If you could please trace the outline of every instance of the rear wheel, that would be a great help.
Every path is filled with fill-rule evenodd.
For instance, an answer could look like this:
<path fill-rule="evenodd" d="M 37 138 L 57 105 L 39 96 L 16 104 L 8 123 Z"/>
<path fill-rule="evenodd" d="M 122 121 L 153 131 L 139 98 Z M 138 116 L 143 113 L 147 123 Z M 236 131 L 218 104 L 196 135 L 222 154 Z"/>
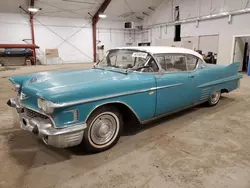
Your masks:
<path fill-rule="evenodd" d="M 122 117 L 120 113 L 115 107 L 111 106 L 105 106 L 96 110 L 90 117 L 87 122 L 87 127 L 84 132 L 83 143 L 86 148 L 89 152 L 99 152 L 104 151 L 114 146 L 118 141 L 119 140 L 123 125 L 123 121 Z"/>
<path fill-rule="evenodd" d="M 221 91 L 217 91 L 213 93 L 212 94 L 210 97 L 208 103 L 207 101 L 208 106 L 211 106 L 209 107 L 217 105 L 220 99 L 221 95 Z"/>

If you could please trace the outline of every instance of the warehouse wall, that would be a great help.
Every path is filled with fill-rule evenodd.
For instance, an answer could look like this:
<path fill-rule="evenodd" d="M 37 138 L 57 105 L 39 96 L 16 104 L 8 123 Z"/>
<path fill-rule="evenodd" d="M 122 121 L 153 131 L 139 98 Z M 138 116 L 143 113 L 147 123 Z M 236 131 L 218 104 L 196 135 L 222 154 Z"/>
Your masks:
<path fill-rule="evenodd" d="M 144 28 L 151 28 L 146 30 L 143 32 L 147 31 L 147 35 L 144 34 L 144 40 L 151 41 L 154 45 L 156 40 L 173 40 L 174 36 L 174 26 L 162 26 L 160 27 L 155 24 L 157 24 L 169 22 L 173 20 L 173 7 L 180 5 L 180 20 L 190 18 L 223 12 L 237 10 L 245 8 L 250 7 L 250 3 L 248 3 L 248 0 L 241 0 L 237 1 L 233 0 L 170 0 L 164 0 L 160 6 L 148 17 L 143 21 Z M 232 22 L 230 25 L 228 22 L 228 17 L 217 19 L 204 21 L 200 21 L 198 27 L 196 27 L 196 23 L 192 23 L 182 24 L 181 37 L 195 37 L 203 35 L 219 35 L 218 44 L 218 64 L 227 64 L 231 63 L 232 56 L 233 36 L 236 35 L 243 35 L 250 34 L 250 25 L 247 23 L 250 18 L 250 14 L 245 14 L 243 15 L 239 15 L 233 16 Z"/>
<path fill-rule="evenodd" d="M 89 62 L 93 62 L 93 54 L 92 31 L 91 20 L 78 19 L 35 16 L 35 33 L 36 43 L 40 48 L 38 51 L 38 56 L 42 57 L 46 48 L 59 48 L 59 55 L 64 63 Z M 31 38 L 29 21 L 29 17 L 25 14 L 0 14 L 0 43 L 23 43 L 22 40 Z M 123 22 L 111 22 L 102 20 L 98 23 L 97 38 L 101 43 L 105 45 L 105 51 L 112 47 L 121 46 L 125 46 L 127 42 L 137 43 L 135 41 L 140 35 L 136 33 L 131 33 L 123 30 Z"/>

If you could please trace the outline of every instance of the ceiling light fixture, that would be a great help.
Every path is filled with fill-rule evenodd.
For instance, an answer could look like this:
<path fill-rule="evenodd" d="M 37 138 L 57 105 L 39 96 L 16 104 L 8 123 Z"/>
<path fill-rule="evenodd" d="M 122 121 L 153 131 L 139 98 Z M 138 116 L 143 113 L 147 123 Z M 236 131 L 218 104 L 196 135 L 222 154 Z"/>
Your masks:
<path fill-rule="evenodd" d="M 99 18 L 106 18 L 108 16 L 105 14 L 99 14 Z"/>
<path fill-rule="evenodd" d="M 39 9 L 34 7 L 29 7 L 28 10 L 30 12 L 38 12 Z"/>

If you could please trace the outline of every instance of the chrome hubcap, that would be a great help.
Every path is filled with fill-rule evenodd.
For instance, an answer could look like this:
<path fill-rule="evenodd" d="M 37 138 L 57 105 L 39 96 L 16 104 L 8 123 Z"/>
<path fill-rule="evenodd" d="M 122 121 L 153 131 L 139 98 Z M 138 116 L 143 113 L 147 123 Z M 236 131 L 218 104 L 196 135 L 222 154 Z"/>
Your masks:
<path fill-rule="evenodd" d="M 214 105 L 215 104 L 219 101 L 220 96 L 220 92 L 214 92 L 211 97 L 211 101 Z"/>
<path fill-rule="evenodd" d="M 108 143 L 111 142 L 115 135 L 117 131 L 117 118 L 116 118 L 112 115 L 114 114 L 104 113 L 95 118 L 92 124 L 90 132 L 90 138 L 93 143 L 97 145 L 103 145 Z"/>

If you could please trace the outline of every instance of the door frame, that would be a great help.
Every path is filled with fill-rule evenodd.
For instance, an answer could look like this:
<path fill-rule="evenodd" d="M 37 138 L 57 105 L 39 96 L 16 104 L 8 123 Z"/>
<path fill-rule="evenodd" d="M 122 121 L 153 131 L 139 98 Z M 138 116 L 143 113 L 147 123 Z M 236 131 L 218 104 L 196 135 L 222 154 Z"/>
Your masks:
<path fill-rule="evenodd" d="M 236 38 L 239 37 L 250 37 L 250 34 L 244 34 L 242 35 L 233 35 L 232 39 L 231 54 L 231 60 L 230 58 L 231 62 L 232 63 L 233 63 L 234 57 L 235 43 Z"/>

